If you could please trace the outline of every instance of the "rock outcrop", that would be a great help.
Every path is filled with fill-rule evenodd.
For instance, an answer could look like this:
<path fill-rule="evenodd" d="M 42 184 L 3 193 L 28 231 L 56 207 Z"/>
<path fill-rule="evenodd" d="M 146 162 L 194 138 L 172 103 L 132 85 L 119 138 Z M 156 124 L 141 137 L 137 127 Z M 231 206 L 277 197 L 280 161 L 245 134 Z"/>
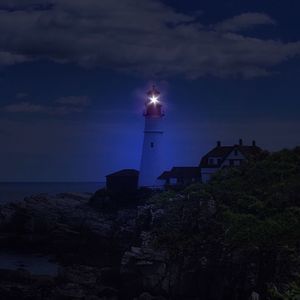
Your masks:
<path fill-rule="evenodd" d="M 186 200 L 193 201 L 194 194 L 165 196 L 162 202 L 148 201 L 135 206 L 116 208 L 95 206 L 95 198 L 91 202 L 89 197 L 85 195 L 65 193 L 56 196 L 40 195 L 29 197 L 19 203 L 10 204 L 0 207 L 0 228 L 2 244 L 9 248 L 17 248 L 24 251 L 33 251 L 52 255 L 61 266 L 58 276 L 52 277 L 35 276 L 27 272 L 0 270 L 3 280 L 0 285 L 0 298 L 7 299 L 95 299 L 155 300 L 170 299 L 206 299 L 208 294 L 214 300 L 223 300 L 232 280 L 236 280 L 228 270 L 216 267 L 218 263 L 203 239 L 202 244 L 203 249 L 197 249 L 197 257 L 187 254 L 184 249 L 179 253 L 173 253 L 172 242 L 167 249 L 157 244 L 157 232 L 161 229 L 168 214 L 173 214 L 172 207 L 181 204 Z M 213 199 L 196 199 L 195 203 L 196 213 L 195 224 L 189 224 L 189 211 L 183 207 L 178 220 L 185 222 L 188 228 L 193 227 L 197 230 L 203 229 L 215 213 L 216 209 Z M 229 257 L 228 261 L 233 264 L 235 257 Z"/>
<path fill-rule="evenodd" d="M 163 256 L 150 249 L 151 234 L 149 230 L 159 215 L 148 205 L 143 205 L 136 207 L 107 210 L 95 209 L 88 196 L 69 193 L 52 196 L 43 194 L 29 197 L 18 203 L 10 204 L 0 207 L 0 228 L 2 241 L 9 248 L 18 248 L 19 250 L 39 252 L 54 255 L 58 261 L 64 265 L 61 269 L 57 278 L 50 279 L 40 286 L 41 278 L 27 273 L 28 285 L 24 273 L 19 281 L 20 274 L 16 271 L 6 271 L 11 273 L 10 280 L 1 285 L 0 294 L 6 295 L 8 299 L 13 296 L 12 290 L 17 290 L 21 299 L 21 295 L 28 297 L 33 294 L 36 288 L 47 290 L 49 285 L 52 292 L 42 299 L 95 299 L 115 299 L 130 296 L 134 297 L 143 293 L 144 288 L 158 285 L 161 279 L 156 276 L 163 276 L 164 268 Z M 157 268 L 157 274 L 145 275 L 142 283 L 134 293 L 129 289 L 125 287 L 129 279 L 125 273 L 133 273 L 129 266 L 136 265 L 143 271 L 144 266 L 148 268 L 151 264 L 153 270 Z M 136 251 L 141 248 L 140 256 Z M 145 293 L 141 299 L 146 298 Z"/>

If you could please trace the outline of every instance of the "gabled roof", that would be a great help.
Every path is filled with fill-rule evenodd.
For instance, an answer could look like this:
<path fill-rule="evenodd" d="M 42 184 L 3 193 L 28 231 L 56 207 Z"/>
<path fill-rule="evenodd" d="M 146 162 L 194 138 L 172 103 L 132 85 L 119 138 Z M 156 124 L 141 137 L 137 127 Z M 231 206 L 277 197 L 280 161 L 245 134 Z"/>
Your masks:
<path fill-rule="evenodd" d="M 181 177 L 186 178 L 191 178 L 200 177 L 200 171 L 199 167 L 173 167 L 170 173 L 171 173 L 171 176 L 175 178 Z"/>
<path fill-rule="evenodd" d="M 259 155 L 262 151 L 262 149 L 260 147 L 256 146 L 238 146 L 238 150 L 248 158 L 250 158 L 250 157 Z"/>
<path fill-rule="evenodd" d="M 114 173 L 112 173 L 106 176 L 107 177 L 116 177 L 133 176 L 137 176 L 139 175 L 139 171 L 138 171 L 134 169 L 124 169 L 119 171 L 118 171 Z"/>
<path fill-rule="evenodd" d="M 170 178 L 170 173 L 172 172 L 168 171 L 164 171 L 158 178 L 160 180 L 165 180 L 169 178 Z"/>
<path fill-rule="evenodd" d="M 232 145 L 234 146 L 218 146 L 214 148 L 210 151 L 204 156 L 202 158 L 199 166 L 202 168 L 219 168 L 230 153 L 236 149 L 240 152 L 248 159 L 253 156 L 257 156 L 258 154 L 262 152 L 262 149 L 256 145 L 252 146 L 236 145 Z M 209 159 L 211 158 L 219 158 L 220 160 L 217 164 L 211 165 L 213 164 L 209 164 Z"/>
<path fill-rule="evenodd" d="M 166 171 L 161 174 L 158 178 L 159 179 L 166 179 L 164 180 L 171 178 L 183 178 L 190 179 L 200 177 L 200 171 L 199 167 L 174 167 L 170 170 L 172 171 Z"/>

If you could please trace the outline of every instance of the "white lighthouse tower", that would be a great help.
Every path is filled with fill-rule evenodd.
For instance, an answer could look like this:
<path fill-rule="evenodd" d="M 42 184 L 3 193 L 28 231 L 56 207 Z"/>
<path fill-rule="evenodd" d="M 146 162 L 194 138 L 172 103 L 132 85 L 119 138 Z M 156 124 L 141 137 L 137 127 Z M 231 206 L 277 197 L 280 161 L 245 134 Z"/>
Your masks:
<path fill-rule="evenodd" d="M 139 186 L 142 187 L 159 188 L 160 186 L 159 182 L 157 178 L 162 172 L 162 144 L 163 132 L 162 123 L 164 114 L 162 110 L 162 104 L 160 100 L 160 92 L 153 86 L 151 90 L 147 94 L 147 99 L 145 103 L 145 109 L 144 113 L 145 121 L 144 140 L 142 154 L 139 179 Z"/>

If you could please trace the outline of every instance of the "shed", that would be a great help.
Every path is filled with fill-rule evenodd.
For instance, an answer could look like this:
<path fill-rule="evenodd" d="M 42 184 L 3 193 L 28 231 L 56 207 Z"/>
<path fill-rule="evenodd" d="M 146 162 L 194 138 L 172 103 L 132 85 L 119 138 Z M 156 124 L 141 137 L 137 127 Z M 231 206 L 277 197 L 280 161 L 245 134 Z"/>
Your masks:
<path fill-rule="evenodd" d="M 138 183 L 139 171 L 138 171 L 134 169 L 124 169 L 111 174 L 110 174 L 106 176 L 106 186 L 108 191 L 113 195 L 118 194 L 118 195 L 123 194 L 124 196 L 133 194 L 137 191 Z"/>

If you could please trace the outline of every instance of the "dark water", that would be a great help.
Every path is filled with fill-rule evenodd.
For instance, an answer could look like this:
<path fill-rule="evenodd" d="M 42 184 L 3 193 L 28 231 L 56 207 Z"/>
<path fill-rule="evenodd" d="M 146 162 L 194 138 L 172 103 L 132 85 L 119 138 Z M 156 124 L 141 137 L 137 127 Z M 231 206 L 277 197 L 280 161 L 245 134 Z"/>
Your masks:
<path fill-rule="evenodd" d="M 23 254 L 0 252 L 0 269 L 11 270 L 16 270 L 21 269 L 26 270 L 35 275 L 43 275 L 56 276 L 58 273 L 59 265 L 52 261 L 51 261 L 49 257 L 30 254 Z"/>
<path fill-rule="evenodd" d="M 34 194 L 46 193 L 49 194 L 54 194 L 66 192 L 81 193 L 93 193 L 97 190 L 105 185 L 105 183 L 97 182 L 65 183 L 61 182 L 57 183 L 19 183 L 0 183 L 0 205 L 12 202 L 24 200 L 24 197 Z M 0 251 L 0 269 L 7 269 L 11 270 L 24 269 L 35 275 L 45 275 L 56 276 L 58 271 L 59 266 L 47 257 L 34 255 L 3 252 Z"/>
<path fill-rule="evenodd" d="M 0 204 L 2 204 L 10 202 L 23 200 L 27 196 L 34 194 L 44 193 L 53 194 L 61 193 L 65 192 L 88 193 L 93 193 L 97 190 L 105 185 L 103 182 L 79 182 L 75 183 L 69 182 L 63 182 L 55 183 L 57 182 L 44 183 L 46 182 L 40 183 L 19 183 L 0 183 Z"/>

